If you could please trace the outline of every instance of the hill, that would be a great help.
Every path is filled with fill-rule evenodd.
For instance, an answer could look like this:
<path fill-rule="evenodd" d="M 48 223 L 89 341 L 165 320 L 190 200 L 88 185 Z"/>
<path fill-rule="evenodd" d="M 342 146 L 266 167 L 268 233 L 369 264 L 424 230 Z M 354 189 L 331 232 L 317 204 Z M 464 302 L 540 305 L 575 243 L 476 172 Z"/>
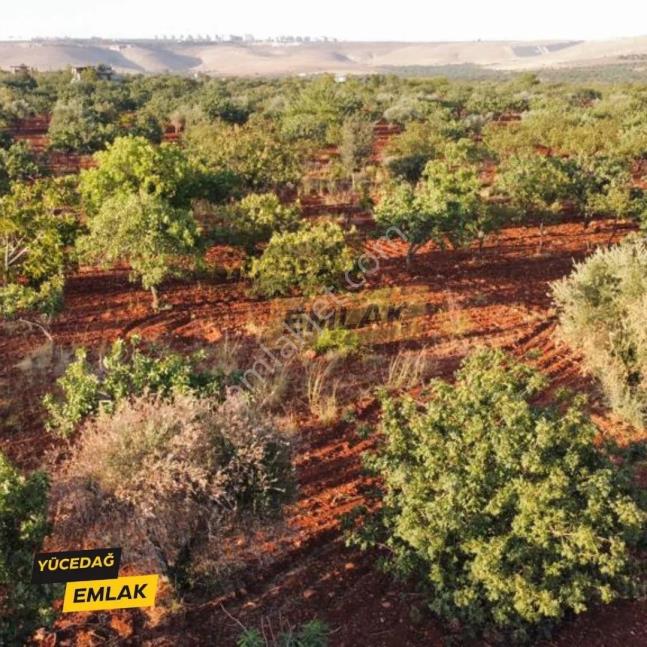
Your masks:
<path fill-rule="evenodd" d="M 280 75 L 328 72 L 337 73 L 372 73 L 403 67 L 420 66 L 477 65 L 489 70 L 519 70 L 617 64 L 622 62 L 647 60 L 647 36 L 603 41 L 465 42 L 410 43 L 397 42 L 314 42 L 281 44 L 272 42 L 209 42 L 74 40 L 24 41 L 0 42 L 0 69 L 22 64 L 41 70 L 55 70 L 69 66 L 107 64 L 124 73 L 204 73 L 214 75 Z"/>

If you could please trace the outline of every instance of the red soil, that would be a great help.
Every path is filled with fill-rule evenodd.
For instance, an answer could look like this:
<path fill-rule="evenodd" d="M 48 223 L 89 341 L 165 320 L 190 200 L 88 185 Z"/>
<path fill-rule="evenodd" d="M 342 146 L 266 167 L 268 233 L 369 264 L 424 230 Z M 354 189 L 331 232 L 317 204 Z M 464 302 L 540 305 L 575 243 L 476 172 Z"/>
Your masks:
<path fill-rule="evenodd" d="M 262 544 L 264 555 L 249 549 L 255 537 L 239 539 L 246 567 L 228 595 L 186 601 L 181 611 L 169 611 L 168 598 L 161 596 L 162 610 L 153 613 L 123 612 L 68 615 L 59 620 L 54 631 L 40 637 L 46 645 L 146 644 L 151 645 L 233 645 L 242 625 L 274 631 L 318 617 L 332 627 L 331 647 L 368 646 L 443 645 L 452 633 L 431 616 L 411 586 L 396 583 L 375 569 L 375 556 L 345 548 L 339 518 L 362 501 L 370 483 L 361 470 L 361 455 L 372 443 L 357 436 L 355 424 L 322 425 L 311 417 L 303 403 L 295 402 L 299 428 L 296 462 L 299 484 L 298 498 L 286 513 L 285 524 Z M 592 381 L 583 376 L 579 359 L 554 340 L 555 316 L 548 293 L 550 282 L 569 273 L 573 260 L 584 257 L 593 247 L 614 242 L 629 231 L 608 221 L 598 221 L 588 228 L 574 221 L 547 227 L 542 255 L 537 255 L 539 236 L 537 227 L 509 228 L 490 240 L 483 251 L 442 252 L 429 247 L 422 250 L 411 272 L 404 270 L 404 246 L 391 242 L 368 290 L 386 288 L 424 292 L 425 300 L 442 310 L 419 317 L 402 340 L 377 342 L 373 349 L 382 355 L 382 364 L 372 370 L 351 361 L 344 366 L 343 399 L 354 408 L 359 423 L 376 424 L 379 409 L 369 391 L 391 355 L 401 349 L 428 346 L 435 362 L 435 374 L 448 379 L 471 347 L 485 343 L 504 347 L 543 370 L 555 386 L 568 386 L 590 393 L 592 413 L 602 432 L 628 444 L 640 439 L 608 414 Z M 68 281 L 65 308 L 51 328 L 57 349 L 83 346 L 99 351 L 120 335 L 136 334 L 148 339 L 163 339 L 175 348 L 208 347 L 226 335 L 240 341 L 243 366 L 251 365 L 259 350 L 253 331 L 273 325 L 286 300 L 260 301 L 249 297 L 244 283 L 225 280 L 169 284 L 162 295 L 169 309 L 153 314 L 149 295 L 128 282 L 126 271 L 100 272 L 86 268 Z M 41 333 L 22 330 L 0 336 L 0 448 L 26 470 L 47 462 L 47 450 L 61 444 L 43 430 L 40 397 L 49 390 L 59 368 L 50 363 L 25 373 L 15 365 L 43 343 Z M 565 624 L 551 645 L 606 647 L 647 644 L 647 602 L 631 602 L 594 610 Z M 320 197 L 303 199 L 305 214 L 349 213 L 349 202 L 328 203 Z M 232 268 L 241 262 L 236 251 L 221 247 L 211 250 L 209 262 Z M 377 124 L 374 156 L 378 160 L 395 127 Z M 313 161 L 312 174 L 323 171 L 336 151 L 330 148 Z M 36 124 L 31 132 L 22 131 L 22 136 L 40 146 Z"/>
<path fill-rule="evenodd" d="M 371 444 L 358 438 L 353 424 L 320 425 L 298 406 L 300 420 L 299 441 L 296 459 L 300 487 L 297 501 L 288 509 L 284 527 L 265 547 L 264 556 L 251 555 L 233 593 L 205 601 L 187 599 L 183 610 L 152 618 L 138 611 L 65 616 L 45 639 L 46 644 L 102 644 L 111 640 L 126 644 L 185 645 L 214 644 L 232 646 L 243 622 L 247 626 L 296 624 L 318 616 L 333 628 L 331 645 L 401 646 L 406 645 L 439 645 L 451 633 L 428 614 L 412 587 L 395 583 L 375 569 L 375 556 L 344 548 L 339 517 L 361 502 L 368 482 L 361 469 L 361 455 Z M 602 431 L 624 442 L 636 442 L 636 436 L 609 416 L 593 383 L 582 376 L 579 360 L 554 340 L 555 319 L 548 293 L 549 282 L 569 273 L 574 258 L 581 258 L 594 246 L 608 243 L 627 233 L 627 227 L 616 228 L 610 221 L 599 221 L 588 228 L 570 221 L 547 228 L 542 256 L 537 256 L 538 232 L 537 228 L 509 228 L 488 243 L 481 257 L 474 251 L 450 253 L 428 248 L 422 251 L 411 274 L 404 270 L 402 246 L 393 242 L 369 289 L 389 287 L 426 291 L 426 299 L 467 322 L 461 334 L 455 334 L 438 313 L 422 316 L 409 339 L 376 345 L 376 351 L 388 356 L 404 346 L 416 348 L 428 345 L 436 362 L 436 374 L 448 378 L 470 348 L 481 343 L 505 347 L 535 364 L 558 385 L 576 387 L 592 394 L 592 411 Z M 262 302 L 248 297 L 244 283 L 176 283 L 166 287 L 163 298 L 172 308 L 157 314 L 151 313 L 149 295 L 128 282 L 126 272 L 84 270 L 68 281 L 65 309 L 51 327 L 56 344 L 66 348 L 82 345 L 98 350 L 120 335 L 136 333 L 148 338 L 163 338 L 179 349 L 208 345 L 228 334 L 243 343 L 243 357 L 254 358 L 256 344 L 248 324 L 263 328 L 274 320 L 278 302 Z M 36 378 L 13 367 L 42 341 L 37 332 L 0 337 L 0 383 L 5 395 L 0 447 L 25 468 L 37 466 L 55 441 L 43 431 L 39 398 L 51 385 L 53 370 L 45 371 Z M 598 646 L 647 644 L 646 602 L 632 602 L 590 612 L 565 625 L 552 644 Z M 353 364 L 343 367 L 348 378 L 344 394 L 354 406 L 359 421 L 373 424 L 378 416 L 377 406 L 365 388 L 375 378 Z M 237 263 L 230 249 L 213 249 L 211 259 Z M 9 405 L 9 396 L 22 405 L 22 409 Z"/>

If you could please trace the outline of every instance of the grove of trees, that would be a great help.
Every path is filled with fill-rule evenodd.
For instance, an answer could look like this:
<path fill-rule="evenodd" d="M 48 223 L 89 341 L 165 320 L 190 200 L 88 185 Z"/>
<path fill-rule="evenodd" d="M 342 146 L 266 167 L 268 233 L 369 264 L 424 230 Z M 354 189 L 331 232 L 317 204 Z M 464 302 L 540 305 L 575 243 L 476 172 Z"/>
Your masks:
<path fill-rule="evenodd" d="M 241 566 L 226 553 L 263 534 L 263 546 L 275 543 L 270 531 L 296 491 L 294 442 L 307 423 L 307 441 L 356 431 L 363 442 L 375 426 L 376 440 L 364 446 L 375 499 L 349 517 L 350 538 L 422 595 L 423 604 L 457 631 L 509 645 L 540 639 L 567 617 L 636 593 L 646 525 L 644 498 L 636 489 L 634 453 L 603 444 L 584 397 L 551 389 L 541 373 L 494 348 L 469 352 L 453 382 L 422 380 L 441 365 L 402 357 L 395 341 L 372 345 L 348 325 L 315 334 L 277 373 L 245 392 L 246 372 L 236 360 L 276 333 L 266 320 L 322 294 L 383 300 L 382 288 L 406 302 L 429 287 L 441 294 L 469 283 L 469 302 L 491 313 L 513 296 L 505 288 L 510 238 L 525 252 L 525 235 L 541 240 L 529 267 L 546 266 L 550 282 L 567 271 L 573 251 L 558 240 L 555 224 L 596 245 L 632 230 L 633 237 L 578 260 L 571 275 L 553 283 L 537 312 L 558 313 L 557 339 L 597 381 L 609 409 L 627 426 L 647 426 L 647 88 L 642 83 L 550 82 L 544 74 L 509 74 L 483 81 L 388 74 L 365 77 L 219 78 L 133 75 L 108 81 L 89 70 L 73 83 L 69 71 L 0 73 L 0 326 L 9 333 L 0 350 L 32 353 L 35 345 L 22 326 L 42 330 L 52 348 L 62 339 L 71 347 L 81 284 L 94 286 L 86 266 L 131 277 L 123 312 L 150 307 L 144 320 L 182 322 L 157 344 L 119 338 L 130 327 L 109 311 L 89 320 L 82 348 L 67 348 L 71 361 L 38 374 L 39 383 L 20 394 L 15 366 L 0 366 L 12 397 L 1 397 L 0 441 L 20 448 L 23 419 L 60 447 L 47 478 L 16 452 L 16 467 L 0 452 L 0 643 L 20 644 L 52 619 L 55 590 L 26 585 L 31 558 L 51 532 L 55 544 L 114 540 L 168 577 L 178 605 L 218 589 L 229 576 L 238 586 Z M 448 336 L 452 362 L 473 343 L 458 331 L 449 305 L 429 326 L 397 324 L 412 333 L 411 346 Z M 379 248 L 384 269 L 356 289 L 363 258 Z M 315 619 L 289 634 L 321 646 L 329 631 Z M 510 336 L 536 324 L 535 313 L 516 301 Z M 478 285 L 494 274 L 504 289 L 496 303 Z M 345 394 L 339 382 L 354 370 L 363 375 Z M 251 626 L 241 637 L 253 646 L 264 638 Z M 193 353 L 202 335 L 220 342 Z M 23 418 L 9 415 L 31 398 Z M 425 304 L 427 316 L 436 317 L 436 302 Z M 465 276 L 480 267 L 478 282 Z M 352 451 L 347 435 L 338 446 Z"/>

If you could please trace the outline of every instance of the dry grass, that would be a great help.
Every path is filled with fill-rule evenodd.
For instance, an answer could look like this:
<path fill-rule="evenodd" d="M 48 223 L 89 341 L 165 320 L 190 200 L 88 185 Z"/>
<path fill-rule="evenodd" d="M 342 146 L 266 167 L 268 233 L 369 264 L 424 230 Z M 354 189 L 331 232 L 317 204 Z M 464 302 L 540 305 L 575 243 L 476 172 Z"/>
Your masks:
<path fill-rule="evenodd" d="M 260 381 L 255 382 L 252 392 L 252 396 L 255 402 L 261 409 L 276 410 L 284 403 L 288 395 L 293 376 L 293 362 L 282 363 L 274 372 L 264 375 Z"/>
<path fill-rule="evenodd" d="M 447 297 L 447 306 L 445 310 L 438 315 L 439 319 L 439 328 L 442 334 L 451 338 L 460 338 L 468 334 L 475 329 L 475 323 L 469 313 L 464 310 L 456 300 L 454 296 L 451 295 Z"/>
<path fill-rule="evenodd" d="M 338 361 L 334 359 L 323 363 L 314 363 L 306 372 L 306 393 L 309 409 L 322 423 L 332 423 L 339 417 L 339 409 L 337 395 L 339 380 L 334 380 L 334 373 L 338 365 Z"/>
<path fill-rule="evenodd" d="M 213 354 L 213 358 L 215 365 L 226 373 L 231 373 L 240 368 L 238 360 L 241 349 L 241 343 L 234 341 L 226 334 L 222 341 L 216 346 Z"/>
<path fill-rule="evenodd" d="M 390 361 L 385 378 L 385 385 L 388 389 L 397 390 L 407 390 L 421 385 L 432 375 L 435 368 L 435 362 L 430 358 L 427 348 L 416 352 L 411 352 L 401 351 Z"/>

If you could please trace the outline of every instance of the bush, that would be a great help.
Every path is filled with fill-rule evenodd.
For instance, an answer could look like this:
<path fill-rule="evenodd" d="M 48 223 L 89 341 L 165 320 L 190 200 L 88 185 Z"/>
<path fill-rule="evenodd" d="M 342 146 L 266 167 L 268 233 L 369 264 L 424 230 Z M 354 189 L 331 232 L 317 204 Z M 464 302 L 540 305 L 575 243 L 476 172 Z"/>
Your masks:
<path fill-rule="evenodd" d="M 77 351 L 75 361 L 68 366 L 65 373 L 57 382 L 58 397 L 48 393 L 44 400 L 44 405 L 48 413 L 48 428 L 64 436 L 70 435 L 86 417 L 101 411 L 109 413 L 114 410 L 116 404 L 125 398 L 146 393 L 156 394 L 162 397 L 169 397 L 177 393 L 193 393 L 205 395 L 221 395 L 226 378 L 220 373 L 205 373 L 198 370 L 197 365 L 203 356 L 199 354 L 187 357 L 175 353 L 161 352 L 154 348 L 144 351 L 136 339 L 129 345 L 123 340 L 115 340 L 109 352 L 96 366 L 92 366 L 87 359 L 87 353 L 83 348 Z"/>
<path fill-rule="evenodd" d="M 254 282 L 254 291 L 266 296 L 287 295 L 295 288 L 299 288 L 303 294 L 312 295 L 325 288 L 338 285 L 345 273 L 351 270 L 353 266 L 352 254 L 346 244 L 343 230 L 337 224 L 325 222 L 320 224 L 305 224 L 297 232 L 278 233 L 273 235 L 261 258 L 253 260 L 248 275 Z"/>
<path fill-rule="evenodd" d="M 232 244 L 243 246 L 251 253 L 258 243 L 268 241 L 274 233 L 293 230 L 298 226 L 299 216 L 298 208 L 291 206 L 284 206 L 276 195 L 272 193 L 264 194 L 249 194 L 237 204 L 221 208 L 217 214 L 218 221 L 215 227 L 214 235 L 217 239 L 221 239 Z"/>
<path fill-rule="evenodd" d="M 337 356 L 345 357 L 354 353 L 360 348 L 360 339 L 358 333 L 353 331 L 341 328 L 330 329 L 325 327 L 316 337 L 313 344 L 314 349 L 317 354 L 326 354 L 333 351 Z"/>
<path fill-rule="evenodd" d="M 302 626 L 300 630 L 289 628 L 278 635 L 278 641 L 274 640 L 270 642 L 256 629 L 248 629 L 238 638 L 237 647 L 267 647 L 271 646 L 286 647 L 327 647 L 328 643 L 329 629 L 326 624 L 318 620 L 312 620 Z"/>
<path fill-rule="evenodd" d="M 500 350 L 481 350 L 465 360 L 453 386 L 440 380 L 431 382 L 432 399 L 423 409 L 413 399 L 385 400 L 382 425 L 384 444 L 368 462 L 384 482 L 383 507 L 352 539 L 364 546 L 384 545 L 389 551 L 386 567 L 400 576 L 414 579 L 428 593 L 430 608 L 448 621 L 460 621 L 466 631 L 490 631 L 518 642 L 531 636 L 534 628 L 546 629 L 570 612 L 581 613 L 598 601 L 606 603 L 632 590 L 630 550 L 644 537 L 645 515 L 630 497 L 630 475 L 619 471 L 594 445 L 595 427 L 583 414 L 580 401 L 575 401 L 563 412 L 531 403 L 545 384 L 536 372 L 507 358 Z"/>
<path fill-rule="evenodd" d="M 14 645 L 23 644 L 37 627 L 47 624 L 53 617 L 52 603 L 53 592 L 51 587 L 31 584 L 31 575 L 34 553 L 39 551 L 48 531 L 47 516 L 47 504 L 48 482 L 45 474 L 37 472 L 27 478 L 20 475 L 10 464 L 4 455 L 0 452 L 0 644 Z"/>
<path fill-rule="evenodd" d="M 223 402 L 188 394 L 168 399 L 151 396 L 122 400 L 112 412 L 103 412 L 84 427 L 56 493 L 62 503 L 60 531 L 68 535 L 109 532 L 111 540 L 121 540 L 128 555 L 156 556 L 163 570 L 177 577 L 201 543 L 222 535 L 228 526 L 247 515 L 254 519 L 268 518 L 278 513 L 283 503 L 291 497 L 294 483 L 289 444 L 276 430 L 272 420 L 238 396 L 230 395 Z"/>
<path fill-rule="evenodd" d="M 647 320 L 647 243 L 636 237 L 609 249 L 599 249 L 584 262 L 577 264 L 572 275 L 553 284 L 553 293 L 559 312 L 561 334 L 567 343 L 583 354 L 586 368 L 599 379 L 611 407 L 619 415 L 639 428 L 647 428 L 647 334 L 645 324 Z"/>

